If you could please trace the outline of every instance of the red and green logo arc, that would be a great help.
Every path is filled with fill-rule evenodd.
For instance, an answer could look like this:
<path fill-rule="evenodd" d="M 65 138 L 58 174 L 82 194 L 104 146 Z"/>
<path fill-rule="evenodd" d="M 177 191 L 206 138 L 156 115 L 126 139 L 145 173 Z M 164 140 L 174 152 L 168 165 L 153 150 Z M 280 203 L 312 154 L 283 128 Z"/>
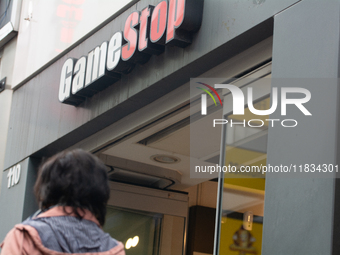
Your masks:
<path fill-rule="evenodd" d="M 199 84 L 203 85 L 212 91 L 217 97 L 221 105 L 222 107 L 223 105 L 223 104 L 220 97 L 215 89 L 211 86 L 207 84 L 200 82 L 196 82 Z M 215 104 L 216 107 L 217 105 L 217 103 L 214 97 L 211 92 L 204 88 L 198 87 L 197 88 L 202 90 L 208 94 L 213 100 Z"/>

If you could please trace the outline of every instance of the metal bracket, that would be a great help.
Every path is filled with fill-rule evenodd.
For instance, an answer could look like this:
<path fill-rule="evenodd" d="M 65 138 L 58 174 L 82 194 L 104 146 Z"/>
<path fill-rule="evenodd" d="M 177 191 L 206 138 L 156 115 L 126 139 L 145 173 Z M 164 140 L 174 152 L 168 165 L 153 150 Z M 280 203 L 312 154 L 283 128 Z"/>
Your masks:
<path fill-rule="evenodd" d="M 6 84 L 6 78 L 8 77 L 6 77 L 1 80 L 0 81 L 0 93 L 5 90 Z"/>

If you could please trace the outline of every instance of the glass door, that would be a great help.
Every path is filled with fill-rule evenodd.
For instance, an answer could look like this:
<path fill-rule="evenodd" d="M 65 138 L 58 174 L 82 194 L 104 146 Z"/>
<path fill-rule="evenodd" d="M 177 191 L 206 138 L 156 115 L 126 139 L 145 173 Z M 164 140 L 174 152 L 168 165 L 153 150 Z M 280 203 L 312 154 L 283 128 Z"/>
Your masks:
<path fill-rule="evenodd" d="M 268 126 L 273 124 L 268 115 L 256 115 L 251 111 L 247 101 L 248 93 L 252 92 L 252 103 L 253 108 L 264 111 L 271 108 L 270 96 L 271 84 L 270 65 L 261 68 L 249 76 L 229 83 L 236 86 L 241 89 L 245 97 L 244 110 L 244 114 L 233 114 L 233 110 L 232 103 L 223 108 L 223 119 L 227 120 L 227 124 L 223 126 L 222 137 L 223 145 L 221 151 L 220 164 L 226 166 L 231 170 L 220 174 L 219 181 L 218 209 L 215 242 L 215 254 L 224 255 L 234 255 L 261 254 L 262 242 L 262 228 L 264 213 L 265 179 L 265 173 L 261 171 L 266 164 L 267 151 Z M 223 92 L 225 102 L 232 100 L 232 95 L 228 89 Z M 247 88 L 251 87 L 252 91 Z"/>
<path fill-rule="evenodd" d="M 111 193 L 107 210 L 106 222 L 104 226 L 104 231 L 109 233 L 112 237 L 120 241 L 124 244 L 127 255 L 176 255 L 185 254 L 185 241 L 187 225 L 188 203 L 188 195 L 184 193 L 178 193 L 171 191 L 160 190 L 119 183 L 110 182 Z"/>

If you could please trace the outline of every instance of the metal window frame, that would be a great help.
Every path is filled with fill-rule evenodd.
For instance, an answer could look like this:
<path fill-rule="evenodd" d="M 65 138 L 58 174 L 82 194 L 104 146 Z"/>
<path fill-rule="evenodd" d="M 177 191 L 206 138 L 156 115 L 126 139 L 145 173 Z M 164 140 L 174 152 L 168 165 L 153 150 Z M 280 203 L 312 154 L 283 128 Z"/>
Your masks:
<path fill-rule="evenodd" d="M 11 16 L 10 21 L 3 26 L 0 30 L 0 48 L 2 47 L 13 38 L 16 36 L 19 30 L 20 21 L 20 17 L 22 2 L 22 0 L 12 0 L 12 9 L 10 14 Z"/>

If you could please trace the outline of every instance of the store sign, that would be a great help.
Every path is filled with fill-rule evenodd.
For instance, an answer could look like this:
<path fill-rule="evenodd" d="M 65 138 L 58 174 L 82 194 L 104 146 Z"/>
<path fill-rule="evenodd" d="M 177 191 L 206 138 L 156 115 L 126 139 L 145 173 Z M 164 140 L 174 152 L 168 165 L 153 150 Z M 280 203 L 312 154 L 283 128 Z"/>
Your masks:
<path fill-rule="evenodd" d="M 17 165 L 9 169 L 9 171 L 7 175 L 8 183 L 7 187 L 8 189 L 18 184 L 20 179 L 21 173 L 21 166 L 22 165 L 18 164 Z"/>
<path fill-rule="evenodd" d="M 171 45 L 183 48 L 191 44 L 193 33 L 197 32 L 201 25 L 203 9 L 203 0 L 170 0 L 168 1 L 161 1 L 156 7 L 149 5 L 142 10 L 131 13 L 128 17 L 125 23 L 124 31 L 119 31 L 114 34 L 108 42 L 106 41 L 89 52 L 87 56 L 83 56 L 78 59 L 72 58 L 67 59 L 62 67 L 59 91 L 59 101 L 66 104 L 78 105 L 89 97 L 111 85 L 120 79 L 121 74 L 126 74 L 132 71 L 136 64 L 144 64 L 150 59 L 152 55 L 158 55 L 162 53 L 167 45 Z"/>

